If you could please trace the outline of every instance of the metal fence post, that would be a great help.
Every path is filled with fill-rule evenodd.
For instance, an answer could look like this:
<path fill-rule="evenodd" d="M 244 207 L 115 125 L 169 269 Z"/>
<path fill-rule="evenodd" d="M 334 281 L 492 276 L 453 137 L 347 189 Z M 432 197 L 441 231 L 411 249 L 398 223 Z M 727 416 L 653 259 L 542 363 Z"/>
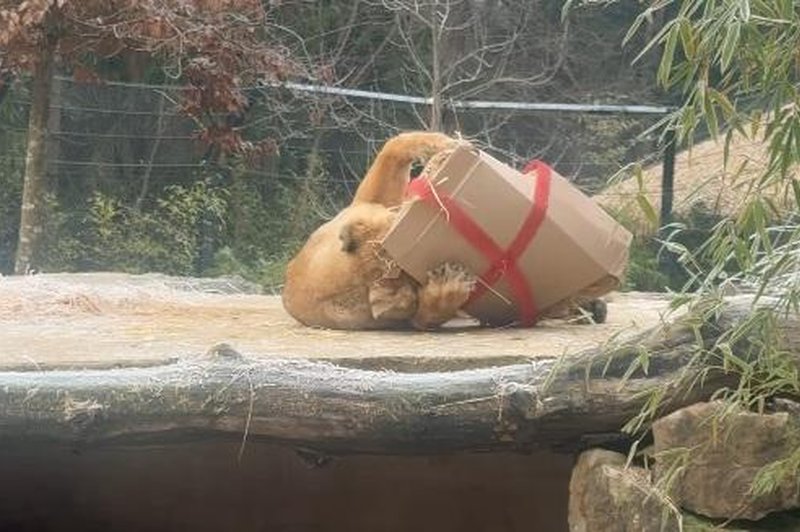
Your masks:
<path fill-rule="evenodd" d="M 675 131 L 670 128 L 665 134 L 665 147 L 663 160 L 661 202 L 660 225 L 662 229 L 672 222 L 672 215 L 674 192 L 674 184 L 676 141 Z"/>

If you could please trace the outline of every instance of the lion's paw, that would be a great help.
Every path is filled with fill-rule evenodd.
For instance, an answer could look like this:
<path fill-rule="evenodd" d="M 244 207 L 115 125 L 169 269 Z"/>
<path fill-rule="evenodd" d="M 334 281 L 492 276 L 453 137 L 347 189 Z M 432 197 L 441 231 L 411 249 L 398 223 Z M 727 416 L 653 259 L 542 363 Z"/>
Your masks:
<path fill-rule="evenodd" d="M 475 276 L 460 263 L 450 262 L 445 262 L 434 268 L 428 272 L 428 285 L 434 285 L 440 287 L 443 291 L 456 292 L 466 290 L 468 294 L 472 289 L 476 281 Z"/>
<path fill-rule="evenodd" d="M 417 313 L 414 320 L 414 325 L 419 328 L 425 329 L 437 326 L 455 317 L 458 311 L 468 300 L 476 282 L 476 277 L 461 264 L 450 262 L 446 262 L 434 268 L 428 272 L 428 282 L 420 289 Z"/>

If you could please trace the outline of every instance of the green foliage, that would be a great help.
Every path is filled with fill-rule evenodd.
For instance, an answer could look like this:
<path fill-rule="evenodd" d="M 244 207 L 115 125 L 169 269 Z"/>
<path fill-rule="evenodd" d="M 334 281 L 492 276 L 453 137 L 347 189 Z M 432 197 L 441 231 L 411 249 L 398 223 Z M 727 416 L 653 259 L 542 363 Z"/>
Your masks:
<path fill-rule="evenodd" d="M 623 290 L 631 291 L 662 292 L 676 284 L 668 275 L 661 271 L 661 265 L 659 261 L 659 253 L 661 246 L 649 238 L 635 237 L 631 245 L 628 266 L 623 286 Z"/>
<path fill-rule="evenodd" d="M 216 252 L 211 266 L 202 273 L 209 275 L 238 275 L 258 283 L 270 290 L 275 290 L 281 287 L 286 263 L 304 242 L 310 233 L 326 220 L 332 218 L 346 203 L 325 185 L 328 174 L 324 159 L 313 149 L 305 159 L 306 167 L 303 174 L 292 174 L 289 184 L 277 184 L 264 194 L 254 180 L 241 170 L 234 169 L 228 211 L 228 222 L 224 239 L 226 244 Z"/>
<path fill-rule="evenodd" d="M 666 90 L 681 90 L 684 102 L 667 123 L 684 141 L 691 143 L 698 129 L 705 128 L 712 136 L 725 135 L 727 157 L 733 132 L 766 142 L 770 160 L 735 219 L 715 221 L 709 233 L 695 235 L 689 244 L 670 237 L 664 243 L 689 275 L 673 305 L 688 309 L 689 323 L 695 324 L 697 346 L 681 380 L 668 385 L 688 391 L 700 385 L 711 372 L 725 372 L 734 382 L 714 395 L 728 405 L 723 414 L 739 407 L 760 412 L 771 397 L 780 396 L 800 399 L 800 378 L 793 356 L 785 350 L 778 319 L 797 319 L 800 308 L 800 227 L 790 211 L 800 208 L 800 194 L 792 173 L 800 159 L 800 71 L 797 67 L 796 52 L 800 45 L 800 12 L 793 1 L 755 0 L 662 0 L 652 3 L 633 24 L 629 37 L 641 30 L 659 13 L 667 15 L 667 20 L 641 54 L 658 49 L 662 53 L 657 78 Z M 751 312 L 713 338 L 703 325 L 715 322 L 725 302 L 723 296 L 731 291 L 749 290 L 756 296 Z M 764 469 L 753 487 L 755 493 L 766 493 L 778 486 L 777 479 L 800 474 L 800 459 L 793 455 Z M 647 428 L 650 419 L 659 414 L 665 388 L 653 389 L 644 408 L 626 427 L 634 433 Z M 781 210 L 763 191 L 769 187 L 781 187 L 788 198 L 795 198 L 793 209 Z"/>
<path fill-rule="evenodd" d="M 112 270 L 138 273 L 156 271 L 179 275 L 197 274 L 200 249 L 204 239 L 219 239 L 225 224 L 227 193 L 224 189 L 210 187 L 205 181 L 198 181 L 189 186 L 172 185 L 165 189 L 165 193 L 149 210 L 138 210 L 125 205 L 120 200 L 99 192 L 92 195 L 83 213 L 65 211 L 52 199 L 48 202 L 46 226 L 47 239 L 44 245 L 48 252 L 41 262 L 44 271 L 83 271 Z"/>
<path fill-rule="evenodd" d="M 344 206 L 345 202 L 329 196 L 330 192 L 326 191 L 326 166 L 322 157 L 317 152 L 312 151 L 307 158 L 307 166 L 306 173 L 299 186 L 293 187 L 281 187 L 278 201 L 286 209 L 287 223 L 284 239 L 288 246 L 295 248 L 304 241 L 310 233 L 324 221 L 330 219 Z"/>
<path fill-rule="evenodd" d="M 206 276 L 239 276 L 259 284 L 269 293 L 278 294 L 282 285 L 285 269 L 290 256 L 277 254 L 263 256 L 249 262 L 245 262 L 238 258 L 230 247 L 226 246 L 219 249 L 214 255 L 212 265 L 202 273 Z"/>
<path fill-rule="evenodd" d="M 800 446 L 791 454 L 785 458 L 767 465 L 757 474 L 752 487 L 752 491 L 755 496 L 761 496 L 769 494 L 775 491 L 792 479 L 793 472 L 800 470 Z"/>
<path fill-rule="evenodd" d="M 19 229 L 20 208 L 22 193 L 22 187 L 21 172 L 9 165 L 0 165 L 0 271 L 10 271 L 13 266 L 13 254 Z"/>
<path fill-rule="evenodd" d="M 723 218 L 701 203 L 695 203 L 685 215 L 674 214 L 675 221 L 664 231 L 664 240 L 649 236 L 635 236 L 631 245 L 628 268 L 623 286 L 624 290 L 659 292 L 695 287 L 695 277 L 698 266 L 695 261 L 701 261 L 699 268 L 703 271 L 711 266 L 707 257 L 696 256 L 696 252 L 707 241 Z M 628 223 L 623 216 L 616 214 L 617 219 L 624 225 Z"/>
<path fill-rule="evenodd" d="M 19 228 L 20 209 L 22 194 L 22 177 L 24 169 L 25 135 L 15 129 L 22 127 L 26 119 L 25 114 L 18 111 L 12 104 L 15 93 L 13 88 L 0 103 L 0 122 L 8 127 L 0 127 L 0 272 L 9 271 L 13 268 L 13 250 L 15 249 Z"/>

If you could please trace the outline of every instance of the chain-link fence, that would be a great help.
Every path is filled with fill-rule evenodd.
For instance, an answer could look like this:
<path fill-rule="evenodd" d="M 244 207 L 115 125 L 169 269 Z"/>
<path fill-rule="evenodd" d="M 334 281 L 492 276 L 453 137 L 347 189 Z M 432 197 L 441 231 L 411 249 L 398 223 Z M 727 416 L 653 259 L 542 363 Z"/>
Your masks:
<path fill-rule="evenodd" d="M 46 243 L 38 262 L 44 270 L 91 270 L 162 271 L 179 274 L 243 273 L 273 283 L 285 259 L 318 223 L 336 213 L 352 194 L 371 159 L 384 140 L 400 130 L 425 128 L 430 108 L 424 104 L 258 86 L 249 90 L 247 114 L 214 118 L 241 129 L 246 139 L 273 139 L 278 151 L 255 157 L 233 157 L 218 153 L 197 139 L 198 125 L 181 112 L 181 88 L 122 83 L 81 83 L 59 77 L 52 92 L 47 151 L 50 196 L 41 199 L 47 204 Z M 532 158 L 544 159 L 590 195 L 604 188 L 609 178 L 634 161 L 658 164 L 662 156 L 657 144 L 657 133 L 645 134 L 659 119 L 648 115 L 575 113 L 505 109 L 469 109 L 443 103 L 443 121 L 448 132 L 457 131 L 517 168 Z M 17 83 L 0 107 L 0 272 L 11 268 L 16 237 L 25 160 L 26 123 L 30 99 L 25 83 Z"/>

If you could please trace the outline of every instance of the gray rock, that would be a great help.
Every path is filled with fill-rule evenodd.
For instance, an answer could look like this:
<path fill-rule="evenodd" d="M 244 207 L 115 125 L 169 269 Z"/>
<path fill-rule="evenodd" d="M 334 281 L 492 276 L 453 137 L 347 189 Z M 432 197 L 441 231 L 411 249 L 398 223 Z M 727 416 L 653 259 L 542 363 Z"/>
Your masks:
<path fill-rule="evenodd" d="M 666 481 L 672 475 L 670 495 L 679 506 L 693 512 L 714 518 L 758 520 L 770 513 L 800 506 L 800 488 L 797 478 L 788 478 L 772 493 L 755 498 L 751 492 L 754 478 L 763 466 L 788 457 L 800 444 L 798 416 L 787 411 L 764 414 L 736 411 L 720 419 L 713 419 L 720 411 L 721 403 L 699 403 L 673 413 L 655 422 L 653 428 L 656 465 L 655 470 L 656 479 Z"/>
<path fill-rule="evenodd" d="M 625 455 L 603 450 L 588 450 L 580 456 L 571 476 L 568 518 L 571 532 L 670 532 L 679 530 L 681 517 L 665 498 L 661 496 L 653 489 L 648 471 L 637 467 L 625 467 Z"/>

